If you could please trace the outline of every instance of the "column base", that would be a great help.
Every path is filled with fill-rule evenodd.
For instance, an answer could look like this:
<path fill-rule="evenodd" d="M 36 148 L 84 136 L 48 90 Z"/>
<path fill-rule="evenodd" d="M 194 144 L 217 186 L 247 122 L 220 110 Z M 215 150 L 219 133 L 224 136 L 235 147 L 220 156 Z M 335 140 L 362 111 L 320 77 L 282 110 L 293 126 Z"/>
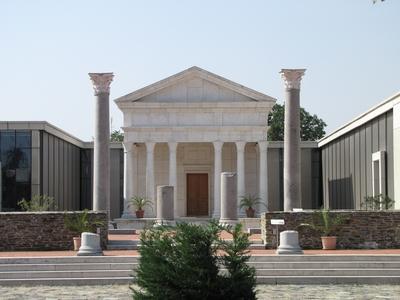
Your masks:
<path fill-rule="evenodd" d="M 174 220 L 157 220 L 154 224 L 153 226 L 155 227 L 160 226 L 176 226 L 176 221 Z"/>
<path fill-rule="evenodd" d="M 235 219 L 237 220 L 233 219 L 220 219 L 219 222 L 219 224 L 224 225 L 231 225 L 233 226 L 239 223 L 239 220 Z"/>

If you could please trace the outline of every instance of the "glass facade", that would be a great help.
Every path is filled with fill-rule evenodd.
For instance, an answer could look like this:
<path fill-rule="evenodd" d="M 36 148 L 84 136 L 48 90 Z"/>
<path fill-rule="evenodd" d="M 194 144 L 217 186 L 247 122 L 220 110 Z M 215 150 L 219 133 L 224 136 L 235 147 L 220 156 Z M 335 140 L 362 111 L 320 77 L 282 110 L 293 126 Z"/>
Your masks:
<path fill-rule="evenodd" d="M 2 130 L 0 133 L 0 151 L 1 173 L 1 181 L 2 191 L 0 201 L 1 199 L 1 211 L 12 211 L 19 210 L 18 203 L 22 198 L 31 199 L 31 131 L 7 130 Z"/>

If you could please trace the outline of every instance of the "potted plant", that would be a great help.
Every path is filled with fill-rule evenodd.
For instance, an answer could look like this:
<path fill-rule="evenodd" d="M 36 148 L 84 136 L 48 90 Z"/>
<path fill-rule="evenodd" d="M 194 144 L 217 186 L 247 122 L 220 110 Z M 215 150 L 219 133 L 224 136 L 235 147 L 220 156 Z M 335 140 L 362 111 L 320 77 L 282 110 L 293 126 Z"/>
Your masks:
<path fill-rule="evenodd" d="M 74 250 L 78 251 L 81 245 L 81 234 L 84 232 L 95 232 L 96 227 L 104 225 L 104 223 L 100 221 L 89 221 L 88 214 L 88 210 L 86 209 L 81 213 L 66 214 L 64 220 L 65 227 L 71 231 L 76 233 L 78 235 L 74 237 L 73 236 Z"/>
<path fill-rule="evenodd" d="M 143 218 L 144 216 L 144 208 L 147 206 L 151 208 L 152 208 L 152 202 L 144 197 L 138 196 L 133 196 L 129 201 L 128 207 L 133 206 L 134 206 L 136 210 L 135 213 L 137 218 Z"/>
<path fill-rule="evenodd" d="M 336 248 L 337 236 L 332 235 L 336 228 L 346 220 L 340 215 L 334 216 L 330 213 L 329 209 L 321 209 L 323 210 L 316 211 L 313 217 L 313 223 L 310 224 L 306 223 L 301 224 L 300 226 L 308 226 L 317 231 L 321 232 L 321 238 L 322 246 L 323 250 L 335 250 Z"/>
<path fill-rule="evenodd" d="M 242 196 L 240 198 L 240 206 L 239 204 L 240 209 L 246 208 L 245 209 L 247 218 L 254 218 L 255 214 L 255 207 L 260 204 L 265 204 L 261 202 L 261 198 L 257 196 L 249 194 L 248 195 Z"/>

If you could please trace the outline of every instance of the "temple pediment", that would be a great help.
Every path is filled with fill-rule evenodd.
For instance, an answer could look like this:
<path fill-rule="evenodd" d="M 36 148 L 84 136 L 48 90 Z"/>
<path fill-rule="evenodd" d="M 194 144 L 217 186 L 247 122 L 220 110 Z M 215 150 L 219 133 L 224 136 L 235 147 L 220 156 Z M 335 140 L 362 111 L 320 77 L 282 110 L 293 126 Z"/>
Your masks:
<path fill-rule="evenodd" d="M 116 99 L 115 102 L 119 104 L 130 102 L 157 103 L 185 103 L 208 102 L 261 102 L 276 102 L 274 98 L 241 85 L 222 77 L 197 67 L 191 67 L 191 68 L 131 93 Z"/>

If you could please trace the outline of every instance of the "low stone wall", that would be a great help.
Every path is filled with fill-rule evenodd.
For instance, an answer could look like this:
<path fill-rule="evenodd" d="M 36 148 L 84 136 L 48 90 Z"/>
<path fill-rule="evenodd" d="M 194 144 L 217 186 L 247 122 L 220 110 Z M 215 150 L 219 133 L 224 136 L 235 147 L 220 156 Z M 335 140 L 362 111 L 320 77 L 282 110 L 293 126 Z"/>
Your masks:
<path fill-rule="evenodd" d="M 66 214 L 79 214 L 83 212 L 0 212 L 0 251 L 31 250 L 73 250 L 73 238 L 77 234 L 65 228 L 64 219 Z M 106 246 L 108 230 L 107 215 L 105 212 L 88 212 L 89 221 L 100 221 L 104 224 L 101 228 L 101 241 L 103 250 Z"/>
<path fill-rule="evenodd" d="M 377 248 L 400 248 L 400 211 L 331 211 L 330 213 L 334 215 L 340 214 L 344 218 L 344 222 L 338 226 L 334 233 L 337 237 L 337 248 L 342 249 Z M 263 214 L 261 220 L 262 238 L 266 244 L 267 248 L 276 248 L 276 242 L 274 230 L 276 228 L 270 224 L 270 219 L 285 219 L 285 225 L 279 226 L 279 232 L 286 230 L 297 230 L 299 233 L 300 244 L 303 249 L 318 249 L 322 248 L 320 237 L 320 233 L 309 227 L 298 226 L 303 223 L 311 223 L 314 217 L 314 211 L 305 211 L 301 212 L 270 212 Z"/>

